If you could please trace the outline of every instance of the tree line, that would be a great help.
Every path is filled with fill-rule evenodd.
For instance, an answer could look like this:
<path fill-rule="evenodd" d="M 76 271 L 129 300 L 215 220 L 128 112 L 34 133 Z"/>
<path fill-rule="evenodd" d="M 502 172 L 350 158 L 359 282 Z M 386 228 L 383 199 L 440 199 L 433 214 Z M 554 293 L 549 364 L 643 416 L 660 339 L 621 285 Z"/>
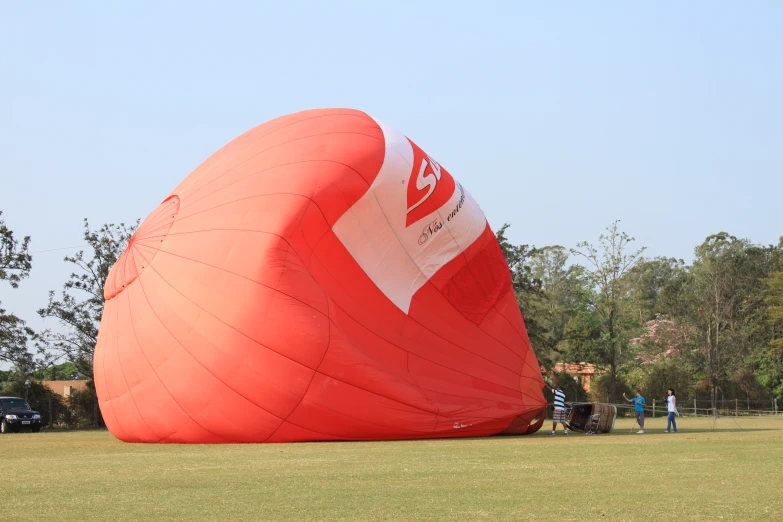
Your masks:
<path fill-rule="evenodd" d="M 661 397 L 668 386 L 676 389 L 679 400 L 709 400 L 713 408 L 719 399 L 776 400 L 783 402 L 783 236 L 778 245 L 761 246 L 723 232 L 708 236 L 694 251 L 693 262 L 667 257 L 643 257 L 644 248 L 635 247 L 635 240 L 620 229 L 619 220 L 610 224 L 595 243 L 583 242 L 570 249 L 560 246 L 534 247 L 512 244 L 507 238 L 508 223 L 497 231 L 497 238 L 506 257 L 532 345 L 545 372 L 550 372 L 557 363 L 594 363 L 602 374 L 590 387 L 593 400 L 616 402 L 619 396 L 638 388 L 650 397 Z"/>
<path fill-rule="evenodd" d="M 11 369 L 0 372 L 0 394 L 23 396 L 23 382 L 32 376 L 33 383 L 28 395 L 32 407 L 41 411 L 48 423 L 82 427 L 103 425 L 94 388 L 93 359 L 104 304 L 103 291 L 105 282 L 111 268 L 125 249 L 140 221 L 128 226 L 124 224 L 107 224 L 93 230 L 85 218 L 83 236 L 87 248 L 63 259 L 73 270 L 59 292 L 50 290 L 47 303 L 37 312 L 41 317 L 55 320 L 58 328 L 35 331 L 28 327 L 22 319 L 0 307 L 0 361 Z M 28 278 L 33 267 L 29 235 L 19 240 L 5 224 L 0 210 L 0 283 L 6 282 L 14 289 L 18 289 L 23 279 Z M 40 380 L 67 380 L 86 379 L 87 391 L 76 392 L 67 400 L 52 394 L 40 384 Z"/>
<path fill-rule="evenodd" d="M 569 248 L 556 245 L 541 248 L 512 244 L 505 235 L 510 225 L 504 224 L 495 234 L 507 261 L 517 298 L 531 342 L 544 372 L 573 390 L 574 399 L 587 398 L 584 390 L 566 375 L 552 372 L 558 363 L 593 363 L 601 374 L 592 384 L 590 393 L 592 400 L 615 402 L 621 394 L 638 388 L 655 397 L 668 387 L 677 388 L 679 399 L 708 399 L 714 404 L 720 398 L 777 399 L 783 403 L 783 236 L 778 245 L 761 246 L 723 232 L 709 236 L 695 248 L 693 262 L 663 257 L 648 258 L 615 220 L 595 242 L 586 241 Z M 87 248 L 63 259 L 74 269 L 59 292 L 51 291 L 38 315 L 56 321 L 59 328 L 33 332 L 20 318 L 0 307 L 0 361 L 11 369 L 0 372 L 0 394 L 20 395 L 24 381 L 32 376 L 34 381 L 77 378 L 87 380 L 87 392 L 76 393 L 67 404 L 44 390 L 35 382 L 30 398 L 33 406 L 50 413 L 53 422 L 75 425 L 102 425 L 94 389 L 92 363 L 104 303 L 103 286 L 111 268 L 121 254 L 139 224 L 107 224 L 93 230 L 85 218 L 83 236 Z M 0 210 L 0 283 L 17 290 L 34 266 L 28 236 L 20 240 L 5 224 Z"/>

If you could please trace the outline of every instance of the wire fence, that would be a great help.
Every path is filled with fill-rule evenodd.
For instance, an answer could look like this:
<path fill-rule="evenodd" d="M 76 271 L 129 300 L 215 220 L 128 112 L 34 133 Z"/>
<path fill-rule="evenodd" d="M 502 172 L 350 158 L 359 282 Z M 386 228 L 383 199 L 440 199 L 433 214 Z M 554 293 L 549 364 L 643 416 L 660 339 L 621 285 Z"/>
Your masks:
<path fill-rule="evenodd" d="M 779 416 L 783 419 L 783 414 L 776 399 L 759 400 L 737 399 L 722 399 L 716 401 L 714 407 L 710 399 L 692 399 L 677 402 L 677 410 L 681 416 L 707 417 L 722 416 L 742 417 L 747 416 Z M 668 407 L 665 399 L 651 399 L 645 406 L 645 416 L 650 417 L 664 417 L 668 415 Z M 634 416 L 634 405 L 626 403 L 615 403 L 619 417 Z M 547 410 L 547 418 L 551 418 L 553 405 L 549 402 Z"/>
<path fill-rule="evenodd" d="M 783 415 L 776 399 L 759 400 L 745 399 L 723 399 L 715 401 L 715 405 L 708 399 L 692 399 L 688 400 L 677 401 L 677 410 L 681 416 L 711 417 L 716 416 L 770 416 Z M 645 414 L 652 417 L 668 415 L 668 407 L 665 399 L 653 399 L 645 405 Z M 619 411 L 633 411 L 634 406 L 627 404 L 615 404 Z"/>

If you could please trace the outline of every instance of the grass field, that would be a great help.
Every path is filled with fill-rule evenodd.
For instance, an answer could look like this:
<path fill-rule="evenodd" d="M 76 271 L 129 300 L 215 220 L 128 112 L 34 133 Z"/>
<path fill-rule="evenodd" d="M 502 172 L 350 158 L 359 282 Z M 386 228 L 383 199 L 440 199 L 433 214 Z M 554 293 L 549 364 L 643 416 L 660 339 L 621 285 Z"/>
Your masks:
<path fill-rule="evenodd" d="M 591 436 L 577 434 L 548 437 L 549 424 L 535 436 L 391 442 L 189 446 L 124 444 L 104 431 L 0 435 L 2 520 L 175 520 L 586 520 L 770 520 L 783 518 L 783 419 L 719 420 L 715 432 L 709 420 L 680 418 L 678 434 L 663 434 L 664 419 L 648 419 L 647 435 L 629 434 L 632 420 L 618 420 L 614 434 Z"/>

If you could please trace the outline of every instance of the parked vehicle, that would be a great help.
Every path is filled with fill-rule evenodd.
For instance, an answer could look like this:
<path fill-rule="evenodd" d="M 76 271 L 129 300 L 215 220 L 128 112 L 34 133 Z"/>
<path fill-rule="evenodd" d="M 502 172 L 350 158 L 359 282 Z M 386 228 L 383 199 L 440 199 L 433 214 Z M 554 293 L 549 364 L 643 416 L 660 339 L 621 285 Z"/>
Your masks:
<path fill-rule="evenodd" d="M 0 433 L 17 432 L 28 429 L 34 432 L 40 432 L 42 425 L 41 416 L 39 412 L 31 410 L 29 404 L 23 398 L 2 396 L 0 399 Z"/>

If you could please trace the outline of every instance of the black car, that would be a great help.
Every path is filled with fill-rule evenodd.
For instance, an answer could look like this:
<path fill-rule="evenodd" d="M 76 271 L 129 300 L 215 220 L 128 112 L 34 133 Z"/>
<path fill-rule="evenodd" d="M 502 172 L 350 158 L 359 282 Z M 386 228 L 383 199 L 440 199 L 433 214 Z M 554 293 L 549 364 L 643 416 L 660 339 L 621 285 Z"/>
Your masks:
<path fill-rule="evenodd" d="M 42 426 L 41 415 L 37 412 L 30 409 L 29 405 L 24 399 L 16 397 L 6 397 L 2 396 L 0 399 L 0 433 L 17 432 L 23 429 L 29 429 L 35 432 L 39 432 Z"/>

